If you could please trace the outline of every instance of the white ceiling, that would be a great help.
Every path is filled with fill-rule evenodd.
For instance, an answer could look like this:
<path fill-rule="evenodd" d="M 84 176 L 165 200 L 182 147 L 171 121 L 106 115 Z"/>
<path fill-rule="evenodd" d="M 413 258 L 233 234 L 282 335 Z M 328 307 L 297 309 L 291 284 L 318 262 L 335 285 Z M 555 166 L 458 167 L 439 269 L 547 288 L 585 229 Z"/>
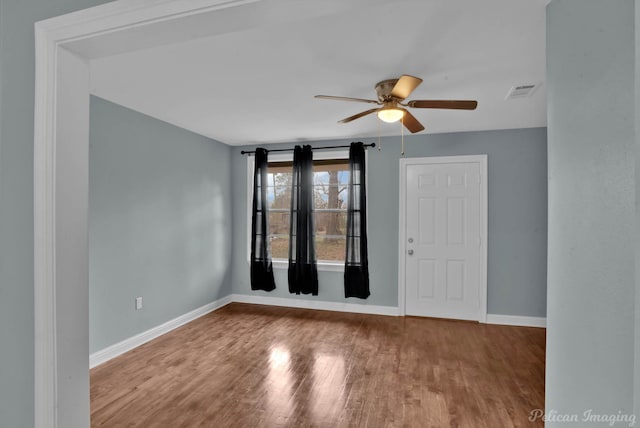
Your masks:
<path fill-rule="evenodd" d="M 91 60 L 92 94 L 231 145 L 361 137 L 400 134 L 400 124 L 379 123 L 374 114 L 347 124 L 337 124 L 338 120 L 372 107 L 366 104 L 313 99 L 315 93 L 375 99 L 374 85 L 377 81 L 409 74 L 425 79 L 408 99 L 478 99 L 479 105 L 476 111 L 412 109 L 413 114 L 428 128 L 422 133 L 433 133 L 546 126 L 545 67 L 545 7 L 549 0 L 328 0 L 315 2 L 295 0 L 262 0 L 187 22 L 188 30 L 162 29 L 153 37 L 142 32 L 127 35 L 127 40 L 111 40 L 111 48 L 78 46 L 76 50 L 93 49 L 94 56 L 109 55 Z M 530 83 L 542 85 L 530 98 L 504 100 L 510 87 Z M 129 45 L 139 50 L 122 53 Z M 153 47 L 153 40 L 161 40 L 163 45 Z"/>

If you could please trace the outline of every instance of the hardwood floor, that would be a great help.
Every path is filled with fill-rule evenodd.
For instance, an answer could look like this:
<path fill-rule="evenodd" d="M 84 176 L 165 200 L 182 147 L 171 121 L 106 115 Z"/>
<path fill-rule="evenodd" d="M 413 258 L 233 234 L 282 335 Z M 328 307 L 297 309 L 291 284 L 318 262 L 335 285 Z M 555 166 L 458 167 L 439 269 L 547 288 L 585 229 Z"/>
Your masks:
<path fill-rule="evenodd" d="M 374 427 L 500 427 L 543 426 L 541 421 L 529 422 L 530 410 L 544 407 L 545 330 L 411 317 L 391 317 L 249 305 L 234 303 L 194 321 L 136 349 L 91 370 L 91 407 L 92 427 Z"/>

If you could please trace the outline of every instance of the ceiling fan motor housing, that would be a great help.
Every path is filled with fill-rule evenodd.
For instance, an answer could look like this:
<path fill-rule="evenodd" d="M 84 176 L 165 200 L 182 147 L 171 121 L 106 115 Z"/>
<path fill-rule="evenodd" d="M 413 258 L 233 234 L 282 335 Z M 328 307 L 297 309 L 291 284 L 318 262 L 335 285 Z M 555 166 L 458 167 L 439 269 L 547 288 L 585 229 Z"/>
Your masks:
<path fill-rule="evenodd" d="M 383 103 L 390 101 L 394 98 L 390 94 L 395 86 L 399 79 L 389 79 L 376 83 L 375 88 L 379 101 Z M 395 100 L 402 101 L 397 99 Z"/>

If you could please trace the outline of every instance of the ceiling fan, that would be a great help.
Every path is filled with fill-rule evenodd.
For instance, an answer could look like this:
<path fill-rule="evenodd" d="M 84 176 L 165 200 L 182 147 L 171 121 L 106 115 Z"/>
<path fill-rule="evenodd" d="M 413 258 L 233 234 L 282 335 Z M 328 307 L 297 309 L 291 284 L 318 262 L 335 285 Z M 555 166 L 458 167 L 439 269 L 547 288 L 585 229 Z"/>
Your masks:
<path fill-rule="evenodd" d="M 404 100 L 422 83 L 422 79 L 408 75 L 403 75 L 398 79 L 390 79 L 379 82 L 374 86 L 379 100 L 376 100 L 326 95 L 316 95 L 314 98 L 334 100 L 370 103 L 382 106 L 364 111 L 339 121 L 339 123 L 347 123 L 375 112 L 381 120 L 391 123 L 401 120 L 404 126 L 412 133 L 418 133 L 426 128 L 404 107 L 417 108 L 446 109 L 476 110 L 477 101 L 473 100 L 412 100 L 405 103 Z"/>

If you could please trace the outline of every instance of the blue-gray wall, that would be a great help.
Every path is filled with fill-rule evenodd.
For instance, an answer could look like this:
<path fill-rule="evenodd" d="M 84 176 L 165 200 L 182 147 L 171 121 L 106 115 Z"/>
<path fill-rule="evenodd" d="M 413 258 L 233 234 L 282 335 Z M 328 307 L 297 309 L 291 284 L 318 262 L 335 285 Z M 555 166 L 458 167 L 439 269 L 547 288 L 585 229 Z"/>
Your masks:
<path fill-rule="evenodd" d="M 613 415 L 633 412 L 634 326 L 635 177 L 634 92 L 634 0 L 553 0 L 547 10 L 547 67 L 549 156 L 549 239 L 546 398 L 547 412 L 583 415 L 584 410 L 593 409 L 594 413 Z M 548 422 L 547 426 L 565 426 L 559 422 Z"/>
<path fill-rule="evenodd" d="M 547 177 L 546 128 L 528 129 L 425 135 L 405 137 L 406 157 L 488 154 L 489 219 L 488 223 L 488 313 L 544 317 L 546 312 Z M 350 303 L 389 306 L 396 306 L 398 295 L 398 207 L 400 142 L 399 138 L 383 138 L 381 151 L 370 149 L 368 159 L 369 249 L 371 295 L 367 300 L 347 299 Z M 255 146 L 232 149 L 233 181 L 234 237 L 233 274 L 234 293 L 344 302 L 342 273 L 320 272 L 319 297 L 289 295 L 285 270 L 276 270 L 277 289 L 269 293 L 250 291 L 247 256 L 247 180 L 246 157 L 239 153 Z M 313 146 L 347 144 L 351 141 L 337 141 L 312 142 Z M 375 139 L 364 140 L 372 143 Z"/>
<path fill-rule="evenodd" d="M 91 97 L 89 180 L 89 280 L 90 350 L 94 352 L 179 316 L 231 293 L 230 268 L 231 244 L 231 214 L 230 147 L 96 97 Z M 135 311 L 134 300 L 138 296 L 143 296 L 143 309 Z"/>
<path fill-rule="evenodd" d="M 33 364 L 34 318 L 33 295 L 33 105 L 34 97 L 34 22 L 106 2 L 101 0 L 0 0 L 0 276 L 0 383 L 0 427 L 5 428 L 33 428 Z"/>

